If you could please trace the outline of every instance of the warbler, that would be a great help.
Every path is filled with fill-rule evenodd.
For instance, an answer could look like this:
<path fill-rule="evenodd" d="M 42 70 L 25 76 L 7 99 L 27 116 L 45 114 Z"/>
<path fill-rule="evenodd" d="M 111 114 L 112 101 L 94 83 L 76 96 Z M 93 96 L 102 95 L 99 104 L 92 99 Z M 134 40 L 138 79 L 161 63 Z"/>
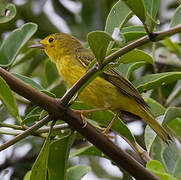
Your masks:
<path fill-rule="evenodd" d="M 114 68 L 112 68 L 105 71 L 99 76 L 94 79 L 90 84 L 86 86 L 80 94 L 79 99 L 85 103 L 92 106 L 96 108 L 106 108 L 118 114 L 122 111 L 126 111 L 133 114 L 139 116 L 143 120 L 167 143 L 171 139 L 165 128 L 160 125 L 155 119 L 150 111 L 148 106 L 143 99 L 139 93 L 129 80 L 128 80 L 122 75 Z M 93 59 L 95 58 L 92 52 L 88 49 L 83 47 L 79 40 L 72 36 L 64 33 L 56 33 L 50 35 L 46 37 L 38 44 L 31 46 L 31 47 L 43 49 L 50 59 L 55 63 L 57 68 L 60 75 L 67 84 L 69 88 L 77 82 L 86 72 L 86 68 Z"/>

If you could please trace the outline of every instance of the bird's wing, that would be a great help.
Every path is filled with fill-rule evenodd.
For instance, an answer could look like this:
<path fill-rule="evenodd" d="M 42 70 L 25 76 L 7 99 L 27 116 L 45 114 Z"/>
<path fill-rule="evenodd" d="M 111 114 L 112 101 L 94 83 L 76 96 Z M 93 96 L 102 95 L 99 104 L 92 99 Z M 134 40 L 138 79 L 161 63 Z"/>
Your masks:
<path fill-rule="evenodd" d="M 134 98 L 139 104 L 146 108 L 148 107 L 148 106 L 143 99 L 139 93 L 133 85 L 122 75 L 114 68 L 112 68 L 105 70 L 100 76 L 104 79 L 106 80 L 118 88 L 121 92 L 122 93 L 127 96 Z M 90 62 L 94 59 L 94 55 L 92 53 L 89 49 L 86 49 L 82 48 L 84 49 L 79 49 L 79 51 L 77 54 L 76 52 L 77 56 L 76 58 L 80 60 L 81 64 L 86 67 L 88 66 Z"/>
<path fill-rule="evenodd" d="M 141 105 L 146 108 L 148 107 L 148 106 L 143 99 L 137 90 L 131 83 L 129 80 L 128 80 L 122 75 L 114 68 L 110 68 L 112 69 L 109 69 L 105 71 L 100 76 L 117 87 L 121 92 L 122 93 L 128 96 L 133 98 Z"/>

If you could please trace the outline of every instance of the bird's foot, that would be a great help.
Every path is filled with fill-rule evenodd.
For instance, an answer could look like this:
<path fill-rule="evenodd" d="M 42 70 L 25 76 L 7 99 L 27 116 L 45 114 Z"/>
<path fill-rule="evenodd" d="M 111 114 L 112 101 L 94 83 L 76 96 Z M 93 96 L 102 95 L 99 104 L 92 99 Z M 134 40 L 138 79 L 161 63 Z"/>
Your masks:
<path fill-rule="evenodd" d="M 93 112 L 98 111 L 105 110 L 108 108 L 93 108 L 95 109 L 81 110 L 72 110 L 76 113 L 79 114 L 83 124 L 82 128 L 85 128 L 87 124 L 87 120 L 86 122 L 84 115 L 87 114 L 91 114 Z"/>
<path fill-rule="evenodd" d="M 115 115 L 109 124 L 102 132 L 106 137 L 110 138 L 114 138 L 115 137 L 108 134 L 114 122 L 117 118 L 119 113 L 116 113 Z"/>

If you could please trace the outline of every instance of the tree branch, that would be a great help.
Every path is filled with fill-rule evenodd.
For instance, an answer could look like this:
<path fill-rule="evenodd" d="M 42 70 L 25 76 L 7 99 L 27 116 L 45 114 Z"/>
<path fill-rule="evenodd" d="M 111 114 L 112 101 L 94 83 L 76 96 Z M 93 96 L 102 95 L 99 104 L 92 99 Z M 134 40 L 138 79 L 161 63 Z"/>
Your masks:
<path fill-rule="evenodd" d="M 94 127 L 88 123 L 86 127 L 82 128 L 83 124 L 79 116 L 70 109 L 63 106 L 61 102 L 63 102 L 63 105 L 68 105 L 67 104 L 74 95 L 98 70 L 95 64 L 73 87 L 72 87 L 60 101 L 56 101 L 56 99 L 50 97 L 34 89 L 26 84 L 22 81 L 16 78 L 1 68 L 0 69 L 0 74 L 5 80 L 12 90 L 13 90 L 20 95 L 24 97 L 46 110 L 53 118 L 57 119 L 61 119 L 68 123 L 71 126 L 90 141 L 93 144 L 97 147 L 106 155 L 111 159 L 119 166 L 123 168 L 133 176 L 137 179 L 158 180 L 158 178 L 150 172 L 148 171 L 141 165 L 131 157 L 131 156 L 124 152 L 114 144 L 106 137 Z M 132 50 L 137 47 L 144 45 L 146 43 L 150 42 L 149 36 L 145 36 L 129 44 L 117 51 L 106 57 L 103 65 L 105 66 L 109 63 L 113 61 L 122 55 Z M 181 26 L 173 28 L 169 30 L 156 33 L 151 40 L 153 41 L 157 41 L 166 37 L 172 35 L 181 31 Z M 47 118 L 45 122 L 45 118 L 41 125 L 41 123 L 36 124 L 18 136 L 22 138 L 24 133 L 31 134 L 45 123 L 47 123 L 50 119 Z M 1 148 L 4 146 L 2 144 Z"/>
<path fill-rule="evenodd" d="M 13 76 L 2 68 L 0 68 L 0 76 L 2 76 L 13 91 L 24 97 L 43 108 L 51 114 L 51 117 L 64 120 L 66 122 L 77 131 L 85 137 L 93 144 L 98 148 L 107 156 L 119 166 L 124 169 L 137 179 L 144 180 L 144 179 L 151 180 L 158 180 L 158 178 L 150 172 L 148 171 L 140 164 L 128 154 L 126 153 L 118 147 L 98 130 L 87 122 L 87 127 L 83 128 L 83 124 L 81 119 L 79 115 L 74 112 L 70 109 L 62 106 L 53 98 L 50 97 L 45 94 L 40 92 L 37 90 L 26 84 L 22 81 Z M 28 129 L 24 132 L 20 134 L 16 140 L 18 140 L 25 136 L 25 132 L 29 134 L 33 133 L 31 129 L 35 130 L 42 126 L 38 123 Z M 44 119 L 41 125 L 45 124 L 51 119 Z M 1 145 L 1 150 L 4 149 L 5 145 Z M 11 141 L 8 145 L 13 143 Z M 6 143 L 6 147 L 8 147 Z"/>

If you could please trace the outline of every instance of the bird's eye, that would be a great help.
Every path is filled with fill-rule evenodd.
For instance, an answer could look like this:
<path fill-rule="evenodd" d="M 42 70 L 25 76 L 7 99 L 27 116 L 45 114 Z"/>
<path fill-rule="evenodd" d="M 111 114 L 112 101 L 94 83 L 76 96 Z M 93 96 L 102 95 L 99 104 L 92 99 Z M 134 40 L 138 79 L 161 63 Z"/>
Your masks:
<path fill-rule="evenodd" d="M 48 42 L 49 41 L 50 44 L 54 39 L 53 38 L 49 38 Z"/>

